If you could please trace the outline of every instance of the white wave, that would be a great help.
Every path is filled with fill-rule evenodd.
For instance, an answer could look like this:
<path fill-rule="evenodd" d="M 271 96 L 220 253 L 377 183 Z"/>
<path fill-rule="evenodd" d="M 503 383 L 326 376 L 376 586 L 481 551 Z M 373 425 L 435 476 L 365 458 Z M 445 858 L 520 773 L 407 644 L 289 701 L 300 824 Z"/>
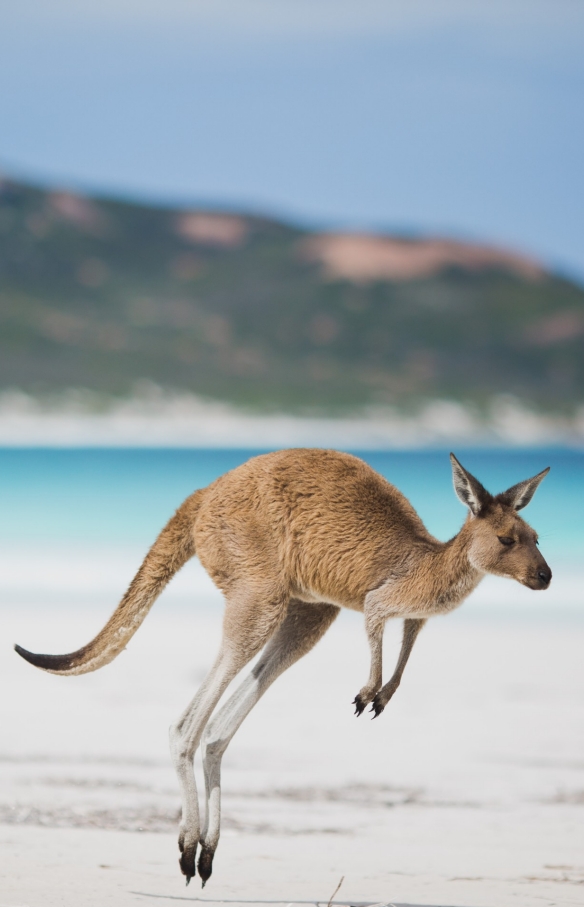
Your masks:
<path fill-rule="evenodd" d="M 524 446 L 560 443 L 581 444 L 584 440 L 584 407 L 571 417 L 544 415 L 533 411 L 511 396 L 494 398 L 486 415 L 481 415 L 471 407 L 451 400 L 429 400 L 413 414 L 404 414 L 390 407 L 367 407 L 352 416 L 336 418 L 313 415 L 261 414 L 243 411 L 227 403 L 207 401 L 191 394 L 165 392 L 149 382 L 142 382 L 132 397 L 114 402 L 100 410 L 100 400 L 89 392 L 72 390 L 50 401 L 39 401 L 19 391 L 0 393 L 0 446 L 125 446 L 257 448 L 275 448 L 291 446 L 324 446 L 367 449 L 395 449 L 451 443 L 464 444 L 498 444 Z"/>

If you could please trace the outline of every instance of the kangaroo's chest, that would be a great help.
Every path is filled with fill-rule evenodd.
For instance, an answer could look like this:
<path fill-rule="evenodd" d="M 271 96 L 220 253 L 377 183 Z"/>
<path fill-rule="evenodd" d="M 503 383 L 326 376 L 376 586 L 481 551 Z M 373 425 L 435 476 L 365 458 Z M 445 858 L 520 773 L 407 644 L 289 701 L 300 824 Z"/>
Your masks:
<path fill-rule="evenodd" d="M 481 574 L 474 570 L 452 579 L 449 583 L 443 583 L 440 577 L 411 574 L 406 576 L 388 578 L 381 586 L 367 594 L 365 601 L 365 610 L 378 612 L 380 617 L 414 617 L 418 618 L 429 617 L 442 613 L 447 613 L 461 605 L 468 596 L 476 587 L 482 578 Z"/>

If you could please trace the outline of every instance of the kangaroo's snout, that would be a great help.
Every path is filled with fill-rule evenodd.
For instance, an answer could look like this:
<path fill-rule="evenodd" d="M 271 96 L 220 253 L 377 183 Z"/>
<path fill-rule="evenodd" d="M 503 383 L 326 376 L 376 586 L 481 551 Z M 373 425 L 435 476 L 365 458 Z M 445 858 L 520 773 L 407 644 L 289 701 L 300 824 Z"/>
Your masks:
<path fill-rule="evenodd" d="M 533 590 L 536 591 L 546 590 L 550 585 L 552 577 L 552 572 L 548 565 L 544 563 L 543 565 L 538 565 L 532 574 L 528 576 L 522 581 L 524 585 Z"/>
<path fill-rule="evenodd" d="M 538 590 L 544 590 L 549 587 L 552 577 L 552 572 L 549 566 L 541 554 L 538 549 L 537 553 L 539 556 L 535 569 L 536 577 L 536 585 L 533 587 Z"/>

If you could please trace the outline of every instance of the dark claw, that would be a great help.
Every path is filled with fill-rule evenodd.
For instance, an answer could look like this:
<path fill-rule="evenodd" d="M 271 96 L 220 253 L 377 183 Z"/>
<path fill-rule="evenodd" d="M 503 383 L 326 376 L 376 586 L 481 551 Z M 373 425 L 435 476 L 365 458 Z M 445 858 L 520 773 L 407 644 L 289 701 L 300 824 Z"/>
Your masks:
<path fill-rule="evenodd" d="M 360 716 L 365 709 L 366 705 L 362 700 L 358 694 L 353 701 L 353 703 L 351 703 L 355 705 L 355 715 Z"/>
<path fill-rule="evenodd" d="M 212 873 L 212 868 L 214 853 L 213 851 L 207 849 L 203 846 L 201 850 L 197 866 L 199 875 L 202 880 L 202 887 L 205 887 L 205 885 Z"/>
<path fill-rule="evenodd" d="M 376 718 L 384 711 L 385 705 L 380 702 L 376 697 L 373 701 L 371 709 L 373 713 L 372 720 Z"/>
<path fill-rule="evenodd" d="M 192 877 L 194 877 L 196 873 L 196 864 L 195 860 L 196 854 L 196 846 L 187 848 L 187 850 L 183 852 L 179 860 L 179 864 L 181 871 L 186 878 L 186 884 L 188 885 Z"/>

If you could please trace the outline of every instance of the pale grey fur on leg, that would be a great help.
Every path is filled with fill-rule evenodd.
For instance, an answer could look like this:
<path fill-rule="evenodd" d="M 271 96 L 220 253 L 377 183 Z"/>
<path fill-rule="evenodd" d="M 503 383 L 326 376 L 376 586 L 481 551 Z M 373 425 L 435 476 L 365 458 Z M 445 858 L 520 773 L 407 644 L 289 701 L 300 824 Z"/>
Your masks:
<path fill-rule="evenodd" d="M 170 728 L 170 748 L 180 787 L 182 807 L 182 818 L 179 836 L 180 866 L 188 884 L 195 872 L 196 851 L 200 836 L 200 826 L 198 796 L 192 761 L 206 724 L 225 689 L 237 674 L 261 649 L 285 617 L 287 601 L 282 595 L 266 596 L 271 606 L 264 609 L 258 607 L 258 589 L 251 595 L 245 591 L 238 596 L 233 595 L 227 600 L 223 626 L 223 640 L 219 654 L 214 665 L 197 694 L 177 722 Z"/>
<path fill-rule="evenodd" d="M 182 815 L 179 839 L 179 847 L 182 855 L 180 861 L 182 871 L 189 882 L 195 871 L 195 857 L 200 827 L 198 797 L 193 768 L 193 758 L 206 722 L 225 689 L 241 667 L 233 658 L 222 649 L 214 665 L 199 691 L 178 721 L 170 728 L 170 748 L 180 788 L 182 807 Z"/>
<path fill-rule="evenodd" d="M 268 644 L 257 665 L 232 696 L 207 726 L 201 744 L 205 777 L 207 805 L 204 831 L 201 840 L 202 848 L 198 866 L 198 870 L 204 884 L 211 874 L 213 857 L 219 840 L 221 805 L 221 760 L 227 746 L 245 718 L 275 679 L 313 647 L 326 631 L 338 614 L 339 607 L 322 604 L 315 605 L 293 600 L 289 606 L 286 618 L 275 635 Z"/>

